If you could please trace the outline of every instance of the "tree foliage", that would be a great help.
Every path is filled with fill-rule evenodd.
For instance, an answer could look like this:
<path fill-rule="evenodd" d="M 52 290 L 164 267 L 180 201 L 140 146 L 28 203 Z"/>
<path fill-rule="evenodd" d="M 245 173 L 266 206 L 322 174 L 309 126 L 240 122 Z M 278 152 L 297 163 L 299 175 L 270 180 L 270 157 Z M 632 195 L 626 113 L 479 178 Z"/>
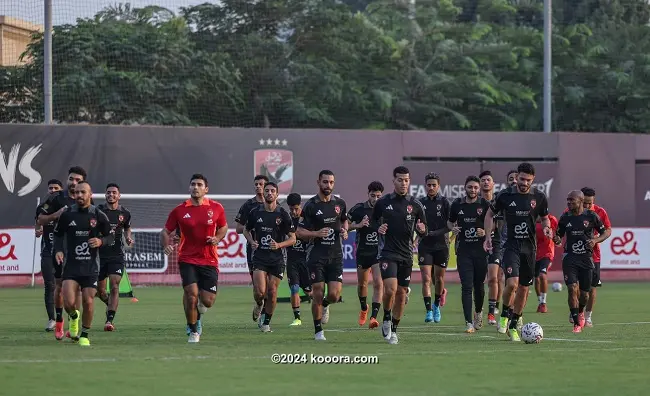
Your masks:
<path fill-rule="evenodd" d="M 234 127 L 457 130 L 538 130 L 542 129 L 543 6 L 541 0 L 224 0 L 185 8 L 176 12 L 156 6 L 133 8 L 127 4 L 105 8 L 93 18 L 55 27 L 53 38 L 53 96 L 55 121 L 65 123 L 187 125 Z M 650 128 L 650 110 L 647 105 L 650 94 L 650 6 L 643 0 L 561 0 L 554 2 L 553 55 L 553 121 L 555 130 L 645 132 Z M 30 61 L 23 67 L 0 68 L 0 122 L 41 122 L 43 118 L 43 39 L 38 35 L 22 56 Z"/>

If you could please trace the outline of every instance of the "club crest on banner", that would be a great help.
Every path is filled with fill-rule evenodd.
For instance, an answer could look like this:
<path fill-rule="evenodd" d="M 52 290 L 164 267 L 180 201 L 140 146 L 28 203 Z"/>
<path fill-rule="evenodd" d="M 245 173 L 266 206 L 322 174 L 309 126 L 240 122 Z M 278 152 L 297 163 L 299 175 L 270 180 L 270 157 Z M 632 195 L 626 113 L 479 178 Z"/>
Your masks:
<path fill-rule="evenodd" d="M 269 148 L 258 149 L 254 151 L 254 176 L 259 174 L 267 176 L 270 182 L 275 182 L 278 186 L 278 194 L 286 194 L 291 192 L 293 185 L 294 156 L 292 151 L 285 148 L 276 148 L 271 146 L 278 146 L 283 147 L 287 145 L 286 139 L 260 139 L 258 144 Z"/>

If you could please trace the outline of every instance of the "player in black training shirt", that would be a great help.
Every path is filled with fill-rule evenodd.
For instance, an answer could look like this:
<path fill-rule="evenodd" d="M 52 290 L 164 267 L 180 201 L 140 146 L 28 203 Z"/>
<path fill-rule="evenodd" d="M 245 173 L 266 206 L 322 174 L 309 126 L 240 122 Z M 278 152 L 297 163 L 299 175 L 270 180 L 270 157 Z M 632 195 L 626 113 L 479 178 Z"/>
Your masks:
<path fill-rule="evenodd" d="M 517 185 L 506 190 L 499 194 L 487 214 L 485 220 L 485 229 L 493 230 L 494 222 L 494 215 L 503 212 L 506 223 L 507 233 L 504 245 L 503 260 L 503 266 L 506 279 L 506 285 L 503 295 L 503 308 L 498 329 L 500 333 L 505 333 L 510 319 L 509 330 L 511 341 L 520 341 L 519 331 L 517 325 L 522 314 L 527 300 L 529 287 L 533 284 L 535 277 L 536 239 L 536 220 L 540 217 L 545 235 L 552 237 L 552 233 L 548 216 L 548 202 L 545 194 L 537 189 L 531 187 L 535 176 L 535 170 L 533 165 L 529 163 L 523 163 L 518 166 L 517 172 Z M 484 247 L 487 252 L 493 251 L 492 236 L 488 234 L 485 239 Z M 516 288 L 516 292 L 512 311 L 508 304 L 512 294 Z"/>
<path fill-rule="evenodd" d="M 410 173 L 407 167 L 398 166 L 393 171 L 394 192 L 384 196 L 375 204 L 371 218 L 371 224 L 379 224 L 378 230 L 379 236 L 378 258 L 384 287 L 383 295 L 384 313 L 382 328 L 382 336 L 391 344 L 398 344 L 398 339 L 396 331 L 400 320 L 403 314 L 413 265 L 413 251 L 415 235 L 423 236 L 427 234 L 427 221 L 423 206 L 418 200 L 408 194 L 410 182 Z"/>
<path fill-rule="evenodd" d="M 584 318 L 580 320 L 579 315 L 584 309 L 588 299 L 592 281 L 593 271 L 595 267 L 592 257 L 595 244 L 603 243 L 608 237 L 606 228 L 598 215 L 590 210 L 585 210 L 583 206 L 584 195 L 579 189 L 570 192 L 567 198 L 567 204 L 569 211 L 560 216 L 557 233 L 554 237 L 555 245 L 561 245 L 561 239 L 566 236 L 562 266 L 565 282 L 568 288 L 569 300 L 569 306 L 574 325 L 573 332 L 580 333 L 584 326 Z"/>
<path fill-rule="evenodd" d="M 78 339 L 80 346 L 89 346 L 88 333 L 92 324 L 94 305 L 100 265 L 99 248 L 104 245 L 111 245 L 114 241 L 114 235 L 111 230 L 111 225 L 106 215 L 95 206 L 91 204 L 92 191 L 90 185 L 82 180 L 75 188 L 75 195 L 76 203 L 61 214 L 55 227 L 54 236 L 54 246 L 55 258 L 59 264 L 63 265 L 62 277 L 63 281 L 62 291 L 64 300 L 64 307 L 70 318 L 69 325 L 70 337 L 74 340 Z M 83 310 L 81 335 L 79 333 L 79 311 L 76 307 L 77 291 L 82 288 Z"/>
<path fill-rule="evenodd" d="M 488 264 L 488 253 L 482 248 L 486 233 L 484 226 L 484 219 L 490 206 L 488 201 L 478 196 L 480 180 L 477 176 L 468 176 L 465 182 L 466 197 L 458 198 L 451 205 L 449 221 L 449 228 L 453 228 L 458 240 L 456 249 L 458 273 L 461 281 L 462 303 L 466 326 L 465 333 L 473 333 L 482 327 L 482 311 L 485 294 L 485 282 Z M 474 295 L 475 311 L 472 319 L 472 295 Z"/>
<path fill-rule="evenodd" d="M 317 182 L 320 191 L 304 204 L 296 235 L 304 241 L 309 241 L 307 252 L 307 265 L 312 283 L 312 314 L 314 322 L 316 340 L 325 340 L 322 324 L 326 324 L 329 319 L 329 304 L 338 302 L 340 295 L 343 278 L 343 259 L 342 240 L 348 238 L 348 231 L 347 208 L 344 200 L 333 195 L 335 176 L 331 170 L 322 170 L 319 174 Z M 325 284 L 327 282 L 327 296 L 324 296 Z"/>
<path fill-rule="evenodd" d="M 263 332 L 271 332 L 270 323 L 277 301 L 277 288 L 284 275 L 285 267 L 285 249 L 295 243 L 295 227 L 288 212 L 277 204 L 278 188 L 274 182 L 265 183 L 264 192 L 265 201 L 263 207 L 254 208 L 247 216 L 247 221 L 244 235 L 253 249 L 251 256 L 253 269 L 254 297 L 260 308 L 264 303 L 264 311 L 260 318 L 260 327 Z"/>
<path fill-rule="evenodd" d="M 41 248 L 40 252 L 41 258 L 41 269 L 44 285 L 44 299 L 46 310 L 48 317 L 48 324 L 45 330 L 49 332 L 54 331 L 56 326 L 55 315 L 55 306 L 62 310 L 63 306 L 63 302 L 60 293 L 57 296 L 57 300 L 55 305 L 55 291 L 56 285 L 54 260 L 52 256 L 52 248 L 54 225 L 53 221 L 41 226 L 38 222 L 38 217 L 42 212 L 45 201 L 37 207 L 36 214 L 36 222 L 35 237 L 41 237 Z M 56 179 L 48 180 L 48 196 L 63 189 L 63 183 Z"/>
<path fill-rule="evenodd" d="M 236 228 L 236 232 L 239 234 L 243 234 L 247 221 L 247 215 L 254 209 L 258 207 L 262 207 L 264 203 L 264 185 L 269 182 L 268 177 L 263 175 L 255 175 L 254 180 L 255 196 L 244 203 L 240 208 L 235 218 Z M 247 261 L 251 282 L 253 282 L 253 271 L 251 259 L 251 247 L 249 243 L 247 243 L 246 248 Z M 254 301 L 253 310 L 253 321 L 257 322 L 262 309 L 258 309 L 258 304 Z"/>
<path fill-rule="evenodd" d="M 311 297 L 311 282 L 306 262 L 306 244 L 301 240 L 296 238 L 294 244 L 286 249 L 287 255 L 287 278 L 291 294 L 290 300 L 294 316 L 291 326 L 300 326 L 302 323 L 301 319 L 300 306 L 301 302 L 300 291 L 301 288 L 307 297 Z M 297 229 L 300 217 L 302 212 L 301 203 L 302 199 L 300 195 L 296 193 L 292 193 L 287 196 L 286 201 L 294 227 Z"/>
<path fill-rule="evenodd" d="M 489 309 L 488 314 L 488 325 L 496 325 L 497 322 L 495 317 L 504 284 L 504 278 L 503 271 L 501 267 L 502 258 L 501 241 L 501 234 L 503 226 L 503 216 L 500 214 L 494 217 L 494 229 L 489 231 L 493 241 L 493 249 L 488 258 L 488 305 Z M 487 170 L 479 174 L 481 189 L 481 197 L 486 200 L 492 205 L 495 199 L 494 188 L 495 183 L 491 171 Z"/>
<path fill-rule="evenodd" d="M 370 220 L 374 206 L 383 193 L 384 188 L 381 182 L 373 181 L 368 186 L 368 200 L 356 204 L 348 213 L 348 218 L 351 223 L 350 230 L 356 230 L 356 258 L 358 283 L 357 288 L 361 309 L 359 315 L 358 323 L 361 327 L 366 323 L 368 312 L 367 298 L 368 278 L 368 272 L 372 267 L 373 289 L 372 311 L 369 325 L 370 329 L 379 327 L 377 317 L 381 304 L 382 298 L 383 284 L 377 258 L 378 248 L 378 235 L 377 230 L 378 224 L 371 224 Z"/>
<path fill-rule="evenodd" d="M 445 305 L 447 291 L 444 286 L 444 278 L 449 257 L 449 230 L 447 226 L 450 207 L 449 201 L 439 193 L 440 183 L 440 177 L 434 173 L 430 173 L 425 176 L 425 181 L 427 188 L 427 196 L 419 199 L 426 213 L 428 234 L 420 239 L 418 245 L 418 254 L 420 270 L 422 278 L 422 291 L 426 313 L 425 322 L 441 322 L 441 308 Z M 435 291 L 434 301 L 432 307 L 431 294 L 432 272 Z"/>
<path fill-rule="evenodd" d="M 56 226 L 59 217 L 66 209 L 75 204 L 75 188 L 78 183 L 87 179 L 87 173 L 82 167 L 74 166 L 68 170 L 67 183 L 67 190 L 61 190 L 50 195 L 40 207 L 40 212 L 38 216 L 38 224 L 45 225 L 53 222 Z M 62 314 L 63 310 L 63 298 L 61 294 L 62 283 L 61 278 L 62 267 L 54 260 L 55 284 L 55 310 L 56 314 L 55 337 L 59 341 L 64 337 L 63 328 L 64 326 Z M 81 290 L 78 290 L 77 310 L 81 309 L 81 300 L 82 302 Z M 66 336 L 69 336 L 69 332 Z"/>
<path fill-rule="evenodd" d="M 98 289 L 99 298 L 107 305 L 105 331 L 114 331 L 114 325 L 113 324 L 119 301 L 119 285 L 125 269 L 124 250 L 126 246 L 132 247 L 134 243 L 131 232 L 131 215 L 130 211 L 119 203 L 120 197 L 120 188 L 118 184 L 114 183 L 109 183 L 106 187 L 105 198 L 107 203 L 98 205 L 98 208 L 107 215 L 113 232 L 115 237 L 115 242 L 111 245 L 105 245 L 100 248 L 100 267 Z M 108 277 L 110 284 L 110 297 L 107 293 L 106 288 L 106 278 Z"/>

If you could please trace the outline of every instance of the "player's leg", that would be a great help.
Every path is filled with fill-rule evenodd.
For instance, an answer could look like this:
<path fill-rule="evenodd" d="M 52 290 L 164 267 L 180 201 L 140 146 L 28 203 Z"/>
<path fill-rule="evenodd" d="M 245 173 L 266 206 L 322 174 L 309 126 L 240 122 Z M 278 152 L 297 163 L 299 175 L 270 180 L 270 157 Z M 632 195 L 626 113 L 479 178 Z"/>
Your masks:
<path fill-rule="evenodd" d="M 290 290 L 290 301 L 292 309 L 294 315 L 294 319 L 290 326 L 298 326 L 302 324 L 300 314 L 300 305 L 301 301 L 300 294 L 301 279 L 300 278 L 299 263 L 287 262 L 287 279 Z"/>
<path fill-rule="evenodd" d="M 430 253 L 423 249 L 420 249 L 418 253 L 419 269 L 420 269 L 422 293 L 426 314 L 425 315 L 425 323 L 433 322 L 433 318 L 432 295 L 431 291 L 432 283 L 432 277 L 433 257 Z"/>
<path fill-rule="evenodd" d="M 466 325 L 465 332 L 468 333 L 472 333 L 475 331 L 472 319 L 472 296 L 474 273 L 473 263 L 471 257 L 467 254 L 461 251 L 457 256 L 457 268 L 461 284 L 461 299 L 465 325 Z"/>
<path fill-rule="evenodd" d="M 597 289 L 603 285 L 600 279 L 600 262 L 594 262 L 594 268 L 592 272 L 592 277 L 591 286 L 586 307 L 585 320 L 585 324 L 588 328 L 593 326 L 592 317 L 592 313 L 596 302 L 597 294 Z"/>
<path fill-rule="evenodd" d="M 54 270 L 55 284 L 54 294 L 55 316 L 55 338 L 59 340 L 63 339 L 64 335 L 64 323 L 63 316 L 64 304 L 62 290 L 62 266 L 56 262 L 54 258 L 51 258 Z"/>
<path fill-rule="evenodd" d="M 512 305 L 510 305 L 513 300 L 519 281 L 519 253 L 505 248 L 502 261 L 503 263 L 503 270 L 505 278 L 505 285 L 502 296 L 502 309 L 499 321 L 497 325 L 497 331 L 502 334 L 506 334 L 508 327 L 512 312 L 511 311 Z"/>
<path fill-rule="evenodd" d="M 217 268 L 212 266 L 197 266 L 196 270 L 198 275 L 198 280 L 197 284 L 199 293 L 199 297 L 197 301 L 197 333 L 202 336 L 202 325 L 201 318 L 214 304 L 216 298 L 218 285 L 218 275 Z"/>
<path fill-rule="evenodd" d="M 495 311 L 495 315 L 499 315 L 499 304 L 502 300 L 503 298 L 503 294 L 505 287 L 505 279 L 506 279 L 502 263 L 499 267 L 498 272 L 498 293 Z"/>
<path fill-rule="evenodd" d="M 488 273 L 487 277 L 488 281 L 488 304 L 489 308 L 488 315 L 488 325 L 496 325 L 497 322 L 495 317 L 498 300 L 499 286 L 499 279 L 500 262 L 497 262 L 493 254 L 490 257 L 490 264 L 488 264 Z"/>
<path fill-rule="evenodd" d="M 434 303 L 433 308 L 433 318 L 435 323 L 439 323 L 441 320 L 441 308 L 445 306 L 447 291 L 444 280 L 449 257 L 449 249 L 444 249 L 433 252 L 433 275 L 435 287 Z"/>
<path fill-rule="evenodd" d="M 359 326 L 363 326 L 367 322 L 368 308 L 367 302 L 368 288 L 368 284 L 369 266 L 367 265 L 368 259 L 364 259 L 363 257 L 357 257 L 356 261 L 357 265 L 357 292 L 360 304 L 360 310 L 359 314 L 358 321 Z"/>
<path fill-rule="evenodd" d="M 388 340 L 389 344 L 398 344 L 397 328 L 405 309 L 407 295 L 410 283 L 410 279 L 412 270 L 412 262 L 402 262 L 397 264 L 397 289 L 395 295 L 391 323 L 391 338 Z"/>
<path fill-rule="evenodd" d="M 483 325 L 483 307 L 485 299 L 485 284 L 487 276 L 488 257 L 482 253 L 473 258 L 474 272 L 473 286 L 474 294 L 474 316 L 473 325 L 476 330 L 480 330 Z"/>
<path fill-rule="evenodd" d="M 264 320 L 264 311 L 265 301 L 267 294 L 267 283 L 268 275 L 266 271 L 261 267 L 254 264 L 253 281 L 254 299 L 256 304 L 253 313 L 253 317 L 258 317 L 258 327 L 262 328 L 261 327 Z"/>
<path fill-rule="evenodd" d="M 81 281 L 80 285 L 82 292 L 82 303 L 83 307 L 82 320 L 82 326 L 81 333 L 79 337 L 79 346 L 89 346 L 90 344 L 88 334 L 90 331 L 94 314 L 94 300 L 96 296 L 97 278 L 95 277 L 85 277 L 79 280 Z"/>
<path fill-rule="evenodd" d="M 250 246 L 247 244 L 246 248 L 247 262 L 249 273 L 251 280 L 251 284 L 253 292 L 253 297 L 254 301 L 253 306 L 253 311 L 252 318 L 254 322 L 260 323 L 260 317 L 264 303 L 262 299 L 262 302 L 260 306 L 259 302 L 255 299 L 256 292 L 255 288 L 254 269 L 253 259 Z"/>
<path fill-rule="evenodd" d="M 512 315 L 509 329 L 511 341 L 520 341 L 519 333 L 522 322 L 523 311 L 527 302 L 529 291 L 529 287 L 534 284 L 535 258 L 535 252 L 528 252 L 524 251 L 519 254 L 519 261 L 520 265 L 519 270 L 519 283 L 516 291 Z"/>
<path fill-rule="evenodd" d="M 536 261 L 535 266 L 535 288 L 536 294 L 538 298 L 538 302 L 537 313 L 546 313 L 547 311 L 546 300 L 548 284 L 547 283 L 547 270 L 549 266 L 550 262 L 549 258 L 544 257 Z"/>
<path fill-rule="evenodd" d="M 384 307 L 384 313 L 382 327 L 382 335 L 386 340 L 390 340 L 392 331 L 392 311 L 394 306 L 395 298 L 398 287 L 398 278 L 397 280 L 398 272 L 397 263 L 393 261 L 380 258 L 379 264 L 380 268 L 383 286 L 383 291 L 382 300 Z"/>
<path fill-rule="evenodd" d="M 578 318 L 578 324 L 584 329 L 586 322 L 584 311 L 589 299 L 590 291 L 592 289 L 591 284 L 594 270 L 591 268 L 593 265 L 590 258 L 586 265 L 585 263 L 579 263 L 577 270 L 578 287 L 580 292 L 578 300 L 578 309 L 579 313 Z"/>
<path fill-rule="evenodd" d="M 107 281 L 110 285 L 110 289 L 109 300 L 106 312 L 106 320 L 104 330 L 107 331 L 114 331 L 114 322 L 117 310 L 119 303 L 119 286 L 122 278 L 123 268 L 123 264 L 119 263 L 115 263 L 109 276 Z"/>
<path fill-rule="evenodd" d="M 79 333 L 79 327 L 80 311 L 76 308 L 78 295 L 79 284 L 77 280 L 68 278 L 69 279 L 64 278 L 62 285 L 62 292 L 64 308 L 68 314 L 69 318 L 68 330 L 71 339 L 76 340 Z"/>
<path fill-rule="evenodd" d="M 323 309 L 322 305 L 324 300 L 325 284 L 325 277 L 323 263 L 324 262 L 315 260 L 316 261 L 308 262 L 308 267 L 312 284 L 312 301 L 311 308 L 314 324 L 315 340 L 319 340 L 323 341 L 326 340 L 322 326 L 322 321 Z"/>
<path fill-rule="evenodd" d="M 324 277 L 327 287 L 322 304 L 322 324 L 328 324 L 330 313 L 330 304 L 334 304 L 340 302 L 341 293 L 343 278 L 343 265 L 342 258 L 332 259 L 327 260 L 324 266 Z"/>
<path fill-rule="evenodd" d="M 109 296 L 107 290 L 107 280 L 109 273 L 108 262 L 104 259 L 100 258 L 100 269 L 98 279 L 97 296 L 107 307 L 109 303 Z"/>
<path fill-rule="evenodd" d="M 570 257 L 565 257 L 562 264 L 562 268 L 568 295 L 568 304 L 574 325 L 573 330 L 574 333 L 578 333 L 582 331 L 582 326 L 580 326 L 579 315 L 579 297 L 580 293 L 579 288 L 578 271 L 577 267 L 572 261 Z"/>
<path fill-rule="evenodd" d="M 198 266 L 182 262 L 178 264 L 182 282 L 184 296 L 183 297 L 184 312 L 186 317 L 187 327 L 190 333 L 188 340 L 189 343 L 196 343 L 200 341 L 197 324 L 198 318 L 198 303 L 199 289 L 198 287 L 199 275 L 196 269 Z"/>
<path fill-rule="evenodd" d="M 48 318 L 48 322 L 45 331 L 51 332 L 55 330 L 56 323 L 55 318 L 55 306 L 54 302 L 55 282 L 55 274 L 52 257 L 46 256 L 41 257 L 41 270 L 44 286 L 44 302 Z"/>
<path fill-rule="evenodd" d="M 371 316 L 369 324 L 369 328 L 372 329 L 379 327 L 379 323 L 377 320 L 377 318 L 381 305 L 383 290 L 383 283 L 379 263 L 374 263 L 371 268 L 371 272 L 373 281 L 373 290 L 372 307 Z"/>
<path fill-rule="evenodd" d="M 285 268 L 284 261 L 276 265 L 267 267 L 266 288 L 266 300 L 264 310 L 264 317 L 261 328 L 262 332 L 271 332 L 270 323 L 277 304 L 277 291 L 280 283 L 284 276 Z"/>

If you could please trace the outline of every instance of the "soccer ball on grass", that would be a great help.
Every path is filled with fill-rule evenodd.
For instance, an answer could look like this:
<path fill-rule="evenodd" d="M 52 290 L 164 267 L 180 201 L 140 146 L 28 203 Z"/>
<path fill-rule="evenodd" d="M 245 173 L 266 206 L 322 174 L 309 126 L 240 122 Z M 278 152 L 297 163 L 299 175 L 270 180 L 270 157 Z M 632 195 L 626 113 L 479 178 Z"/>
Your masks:
<path fill-rule="evenodd" d="M 556 282 L 552 284 L 552 289 L 554 292 L 558 292 L 562 291 L 563 287 L 561 283 L 557 282 Z"/>
<path fill-rule="evenodd" d="M 527 344 L 535 344 L 540 343 L 543 338 L 543 329 L 539 324 L 531 322 L 524 325 L 521 331 L 521 336 L 523 341 Z"/>

